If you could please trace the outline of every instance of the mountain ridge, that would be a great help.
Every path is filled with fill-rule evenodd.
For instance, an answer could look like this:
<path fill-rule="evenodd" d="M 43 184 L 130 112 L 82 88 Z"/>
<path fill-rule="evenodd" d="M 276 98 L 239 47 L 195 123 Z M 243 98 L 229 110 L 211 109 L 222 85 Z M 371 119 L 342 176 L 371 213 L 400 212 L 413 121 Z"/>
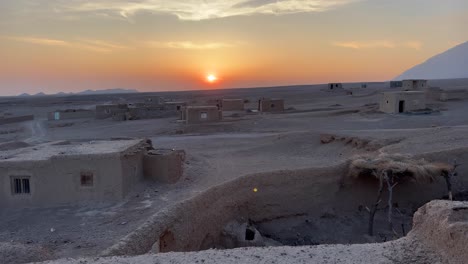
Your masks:
<path fill-rule="evenodd" d="M 468 78 L 468 41 L 467 41 L 434 56 L 428 59 L 424 62 L 413 67 L 407 70 L 398 76 L 394 78 L 394 80 L 413 79 L 451 79 Z"/>

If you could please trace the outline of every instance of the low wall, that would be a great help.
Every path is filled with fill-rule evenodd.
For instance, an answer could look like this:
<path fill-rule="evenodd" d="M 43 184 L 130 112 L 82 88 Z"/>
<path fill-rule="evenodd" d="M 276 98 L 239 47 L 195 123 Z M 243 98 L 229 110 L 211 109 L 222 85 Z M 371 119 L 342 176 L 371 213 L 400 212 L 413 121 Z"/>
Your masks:
<path fill-rule="evenodd" d="M 225 225 L 232 220 L 260 222 L 265 220 L 282 218 L 286 216 L 307 214 L 309 218 L 319 218 L 331 208 L 343 215 L 355 214 L 358 208 L 374 204 L 378 187 L 377 181 L 362 181 L 343 184 L 343 176 L 347 174 L 348 162 L 337 166 L 289 171 L 280 171 L 248 175 L 211 188 L 192 198 L 183 201 L 162 210 L 149 219 L 146 223 L 112 247 L 102 253 L 102 255 L 130 255 L 143 254 L 151 251 L 158 252 L 162 240 L 166 247 L 173 251 L 193 251 L 207 249 L 220 243 L 220 235 Z M 400 207 L 415 210 L 430 200 L 439 198 L 446 194 L 446 186 L 442 176 L 433 183 L 422 184 L 410 183 L 400 184 L 394 191 L 394 203 Z M 463 180 L 464 186 L 468 186 L 467 178 L 464 173 Z M 366 231 L 367 223 L 367 216 L 362 223 Z"/>
<path fill-rule="evenodd" d="M 56 120 L 66 120 L 73 119 L 90 118 L 94 118 L 95 116 L 95 111 L 89 110 L 78 110 L 76 111 L 57 111 L 48 113 L 48 119 L 49 121 Z"/>
<path fill-rule="evenodd" d="M 459 100 L 466 99 L 468 94 L 466 90 L 454 90 L 450 91 L 442 91 L 440 94 L 440 101 Z"/>
<path fill-rule="evenodd" d="M 154 150 L 149 152 L 144 156 L 143 163 L 145 177 L 159 182 L 166 183 L 176 183 L 181 177 L 183 173 L 183 162 L 185 158 L 185 152 L 182 150 Z"/>
<path fill-rule="evenodd" d="M 0 125 L 6 124 L 17 123 L 21 122 L 34 120 L 34 115 L 28 115 L 26 116 L 19 116 L 15 117 L 1 118 L 0 121 Z"/>

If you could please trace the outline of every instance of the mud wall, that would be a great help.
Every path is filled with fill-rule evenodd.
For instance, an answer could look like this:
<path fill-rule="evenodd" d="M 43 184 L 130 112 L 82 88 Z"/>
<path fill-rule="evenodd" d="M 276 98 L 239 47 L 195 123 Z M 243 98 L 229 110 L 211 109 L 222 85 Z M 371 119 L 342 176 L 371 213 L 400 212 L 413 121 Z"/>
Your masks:
<path fill-rule="evenodd" d="M 21 122 L 34 120 L 34 116 L 32 115 L 28 115 L 26 116 L 9 117 L 7 118 L 0 118 L 0 125 L 6 124 L 17 123 Z"/>
<path fill-rule="evenodd" d="M 97 105 L 96 108 L 96 118 L 99 119 L 104 119 L 109 118 L 116 114 L 123 114 L 127 112 L 128 112 L 128 105 L 124 104 L 116 104 L 114 105 Z"/>
<path fill-rule="evenodd" d="M 156 151 L 151 151 L 146 155 L 145 155 L 143 160 L 144 172 L 146 178 L 160 182 L 165 183 L 176 183 L 181 177 L 183 173 L 183 162 L 185 158 L 185 152 L 182 150 L 154 150 Z"/>
<path fill-rule="evenodd" d="M 292 171 L 281 171 L 243 176 L 237 179 L 209 189 L 192 198 L 165 209 L 156 214 L 142 226 L 115 245 L 101 254 L 106 255 L 131 255 L 148 253 L 153 247 L 153 252 L 160 250 L 159 246 L 167 234 L 171 234 L 169 249 L 175 251 L 192 251 L 206 249 L 220 242 L 220 234 L 224 226 L 230 221 L 234 220 L 245 221 L 249 219 L 256 222 L 292 215 L 306 214 L 310 217 L 319 217 L 332 208 L 337 212 L 345 215 L 355 212 L 360 207 L 375 203 L 377 181 L 362 181 L 343 184 L 342 178 L 347 172 L 347 163 L 338 166 L 323 168 L 316 168 Z M 444 183 L 441 179 L 431 184 L 418 184 L 408 183 L 397 187 L 394 191 L 394 202 L 398 203 L 400 207 L 411 208 L 415 210 L 428 201 L 442 197 L 447 191 Z M 364 226 L 367 220 L 363 218 Z"/>
<path fill-rule="evenodd" d="M 426 98 L 423 92 L 387 92 L 383 94 L 380 104 L 380 111 L 387 113 L 399 113 L 399 102 L 404 100 L 403 112 L 407 112 L 416 110 L 420 110 L 426 108 Z"/>
<path fill-rule="evenodd" d="M 40 161 L 22 161 L 9 163 L 3 161 L 0 171 L 0 207 L 28 207 L 57 206 L 72 203 L 76 203 L 92 201 L 114 201 L 122 198 L 122 171 L 120 167 L 115 165 L 120 162 L 118 154 L 111 154 L 107 155 L 90 155 L 68 156 L 64 157 L 56 156 L 48 160 Z M 25 176 L 29 178 L 30 186 L 30 194 L 13 194 L 11 182 L 11 177 L 21 177 Z M 84 173 L 89 175 L 92 174 L 92 184 L 85 186 L 81 184 L 81 175 Z"/>
<path fill-rule="evenodd" d="M 133 188 L 136 185 L 144 179 L 143 166 L 144 151 L 137 149 L 133 149 L 135 150 L 128 151 L 122 154 L 120 158 L 121 162 L 122 180 L 122 187 L 121 185 L 122 193 L 122 197 L 129 193 Z"/>
<path fill-rule="evenodd" d="M 243 99 L 223 99 L 222 102 L 222 110 L 225 111 L 243 111 L 244 109 L 244 103 Z"/>
<path fill-rule="evenodd" d="M 468 94 L 466 90 L 453 90 L 449 91 L 444 91 L 440 93 L 440 101 L 459 100 L 466 99 Z"/>
<path fill-rule="evenodd" d="M 216 122 L 221 120 L 222 119 L 222 115 L 220 111 L 215 107 L 197 108 L 193 108 L 187 107 L 185 116 L 187 125 L 188 124 L 205 123 L 212 122 Z"/>
<path fill-rule="evenodd" d="M 89 110 L 78 110 L 76 111 L 57 111 L 48 113 L 48 119 L 49 121 L 54 120 L 65 120 L 74 119 L 87 118 L 91 118 L 95 117 L 95 111 Z"/>
<path fill-rule="evenodd" d="M 280 99 L 260 99 L 259 102 L 258 110 L 261 112 L 269 112 L 284 111 L 284 100 Z"/>

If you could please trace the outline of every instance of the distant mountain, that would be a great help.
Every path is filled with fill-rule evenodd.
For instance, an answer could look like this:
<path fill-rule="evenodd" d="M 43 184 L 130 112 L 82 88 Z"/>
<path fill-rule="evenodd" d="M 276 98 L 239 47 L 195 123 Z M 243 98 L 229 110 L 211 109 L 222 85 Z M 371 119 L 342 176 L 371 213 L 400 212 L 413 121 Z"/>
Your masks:
<path fill-rule="evenodd" d="M 427 61 L 412 68 L 399 75 L 395 80 L 412 79 L 445 79 L 468 78 L 468 41 L 444 52 L 428 59 Z"/>
<path fill-rule="evenodd" d="M 60 92 L 55 95 L 57 95 L 62 96 L 67 95 L 71 95 L 74 93 L 70 93 Z"/>
<path fill-rule="evenodd" d="M 60 96 L 77 95 L 89 95 L 110 94 L 119 94 L 134 93 L 138 93 L 138 91 L 134 89 L 122 89 L 118 88 L 116 89 L 96 90 L 86 90 L 81 92 L 75 93 L 70 93 L 60 92 L 54 95 Z M 25 93 L 19 95 L 17 95 L 22 97 L 33 96 L 45 96 L 47 95 L 42 92 L 32 95 Z"/>
<path fill-rule="evenodd" d="M 109 94 L 117 94 L 134 93 L 138 93 L 138 91 L 134 89 L 122 89 L 118 88 L 116 89 L 97 90 L 88 90 L 77 93 L 79 95 L 84 95 Z"/>

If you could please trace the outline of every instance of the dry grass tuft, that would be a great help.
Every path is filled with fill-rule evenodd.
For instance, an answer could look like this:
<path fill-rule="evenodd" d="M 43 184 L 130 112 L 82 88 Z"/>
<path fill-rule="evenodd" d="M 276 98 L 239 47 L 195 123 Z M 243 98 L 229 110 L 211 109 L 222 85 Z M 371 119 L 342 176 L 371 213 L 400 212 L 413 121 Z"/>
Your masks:
<path fill-rule="evenodd" d="M 365 155 L 356 157 L 351 160 L 349 165 L 348 176 L 350 178 L 369 177 L 374 177 L 377 179 L 385 172 L 391 172 L 400 181 L 410 180 L 416 182 L 432 182 L 437 177 L 446 175 L 453 169 L 453 165 L 438 162 L 434 163 L 429 162 L 424 159 L 417 160 L 407 155 L 396 154 L 392 155 L 386 154 L 381 154 L 377 156 Z"/>

